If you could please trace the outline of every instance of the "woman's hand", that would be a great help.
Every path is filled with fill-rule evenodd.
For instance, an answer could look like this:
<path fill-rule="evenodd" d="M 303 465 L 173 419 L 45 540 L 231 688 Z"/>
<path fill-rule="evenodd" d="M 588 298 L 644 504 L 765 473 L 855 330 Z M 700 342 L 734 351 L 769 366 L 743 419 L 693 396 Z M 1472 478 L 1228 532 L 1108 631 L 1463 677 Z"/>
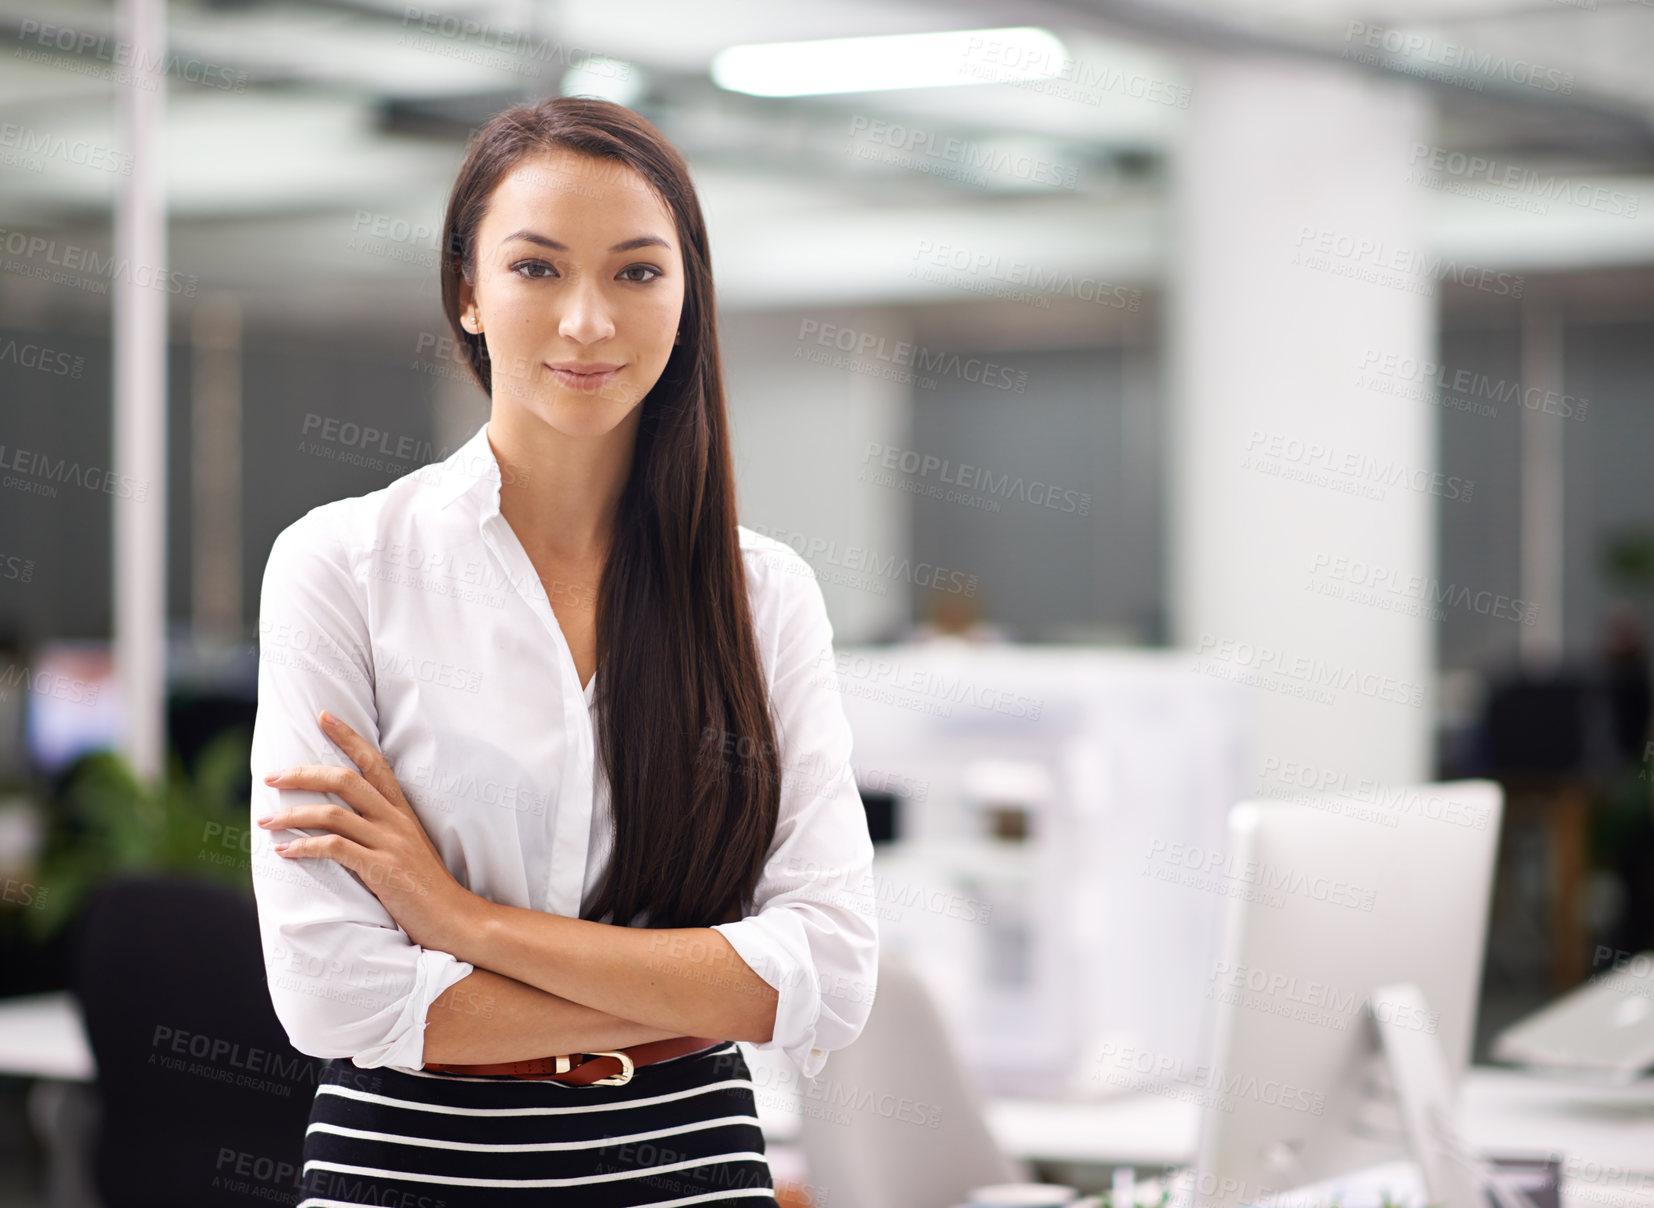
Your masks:
<path fill-rule="evenodd" d="M 452 952 L 471 900 L 477 897 L 455 881 L 402 793 L 385 756 L 347 725 L 325 711 L 319 716 L 325 732 L 350 758 L 358 770 L 329 766 L 299 766 L 267 775 L 264 782 L 280 789 L 302 789 L 337 794 L 357 812 L 328 801 L 282 808 L 258 820 L 265 829 L 323 829 L 335 833 L 300 837 L 274 847 L 285 858 L 330 858 L 356 873 L 413 941 L 423 947 Z"/>

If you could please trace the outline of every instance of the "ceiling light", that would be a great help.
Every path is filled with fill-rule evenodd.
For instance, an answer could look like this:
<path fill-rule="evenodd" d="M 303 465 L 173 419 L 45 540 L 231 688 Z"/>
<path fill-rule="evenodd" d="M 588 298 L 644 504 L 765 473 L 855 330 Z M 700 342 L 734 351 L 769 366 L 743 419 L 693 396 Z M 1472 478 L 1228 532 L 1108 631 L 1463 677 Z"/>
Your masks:
<path fill-rule="evenodd" d="M 1062 73 L 1068 58 L 1062 42 L 1047 30 L 1033 27 L 1009 28 L 825 39 L 810 41 L 736 45 L 717 53 L 710 66 L 713 81 L 728 90 L 763 96 L 793 96 L 1045 79 Z"/>

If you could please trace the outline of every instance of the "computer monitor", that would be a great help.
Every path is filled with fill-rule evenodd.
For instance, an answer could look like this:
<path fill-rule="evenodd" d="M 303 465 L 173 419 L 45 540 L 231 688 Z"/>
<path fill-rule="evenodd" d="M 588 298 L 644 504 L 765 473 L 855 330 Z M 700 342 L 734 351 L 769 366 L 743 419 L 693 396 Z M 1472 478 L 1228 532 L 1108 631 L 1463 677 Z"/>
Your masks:
<path fill-rule="evenodd" d="M 28 754 L 36 770 L 54 776 L 84 753 L 119 748 L 127 721 L 127 712 L 122 701 L 111 643 L 101 641 L 64 639 L 46 642 L 37 647 L 27 672 L 28 696 L 24 715 Z"/>
<path fill-rule="evenodd" d="M 1491 1051 L 1496 1059 L 1528 1067 L 1530 1071 L 1564 1080 L 1627 1084 L 1654 1067 L 1654 951 L 1632 955 L 1620 953 L 1613 967 L 1502 1031 L 1494 1040 Z M 1599 948 L 1599 955 L 1614 950 Z"/>
<path fill-rule="evenodd" d="M 1413 983 L 1428 1009 L 1397 1024 L 1434 1034 L 1456 1091 L 1470 1057 L 1503 801 L 1502 789 L 1493 781 L 1471 780 L 1389 789 L 1382 809 L 1349 811 L 1345 801 L 1245 801 L 1231 808 L 1225 873 L 1241 891 L 1229 896 L 1219 957 L 1209 974 L 1210 1067 L 1201 1076 L 1201 1125 L 1191 1201 L 1200 1208 L 1230 1208 L 1342 1174 L 1410 1156 L 1376 1029 L 1368 1013 L 1370 995 L 1392 983 Z"/>

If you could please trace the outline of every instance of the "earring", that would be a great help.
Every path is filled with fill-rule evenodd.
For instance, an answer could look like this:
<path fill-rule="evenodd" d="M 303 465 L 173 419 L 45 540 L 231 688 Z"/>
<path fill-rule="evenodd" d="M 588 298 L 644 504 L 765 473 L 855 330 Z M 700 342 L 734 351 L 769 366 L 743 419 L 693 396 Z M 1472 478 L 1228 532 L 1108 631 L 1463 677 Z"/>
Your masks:
<path fill-rule="evenodd" d="M 483 328 L 477 311 L 473 310 L 469 316 L 469 329 L 475 334 L 482 334 Z"/>
<path fill-rule="evenodd" d="M 680 329 L 675 335 L 674 344 L 681 344 L 682 340 L 682 334 Z"/>

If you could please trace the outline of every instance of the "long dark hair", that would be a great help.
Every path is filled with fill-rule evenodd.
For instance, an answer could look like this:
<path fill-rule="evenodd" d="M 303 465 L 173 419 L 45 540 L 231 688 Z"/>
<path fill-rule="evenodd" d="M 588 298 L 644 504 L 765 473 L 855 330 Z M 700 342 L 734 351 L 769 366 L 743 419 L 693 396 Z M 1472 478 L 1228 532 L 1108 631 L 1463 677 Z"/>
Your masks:
<path fill-rule="evenodd" d="M 673 215 L 685 271 L 681 335 L 657 383 L 643 399 L 634 453 L 597 599 L 596 749 L 610 787 L 614 832 L 613 857 L 585 918 L 666 928 L 704 926 L 744 918 L 773 837 L 780 796 L 780 771 L 769 699 L 753 631 L 739 541 L 708 242 L 699 203 L 684 160 L 652 124 L 622 105 L 571 96 L 505 109 L 473 137 L 451 194 L 445 221 L 441 280 L 444 311 L 475 379 L 492 398 L 491 372 L 483 339 L 460 325 L 460 278 L 476 283 L 476 234 L 494 187 L 522 157 L 562 149 L 637 171 Z"/>

